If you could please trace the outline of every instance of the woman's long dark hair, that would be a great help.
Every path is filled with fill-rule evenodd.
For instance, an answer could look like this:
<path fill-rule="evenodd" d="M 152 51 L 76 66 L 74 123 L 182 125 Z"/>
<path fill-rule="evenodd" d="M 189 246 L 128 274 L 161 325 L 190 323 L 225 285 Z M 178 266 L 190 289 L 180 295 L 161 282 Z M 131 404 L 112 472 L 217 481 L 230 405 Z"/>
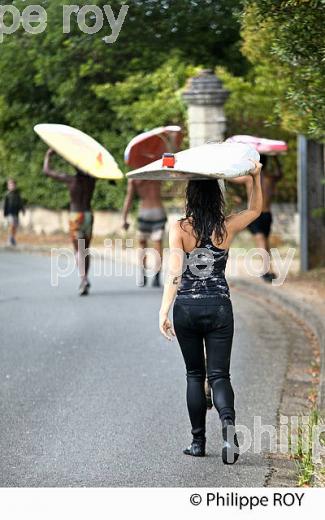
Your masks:
<path fill-rule="evenodd" d="M 217 179 L 209 180 L 189 181 L 186 190 L 186 197 L 185 218 L 181 219 L 181 225 L 182 229 L 185 220 L 189 220 L 193 228 L 194 235 L 196 239 L 196 246 L 203 241 L 207 240 L 214 234 L 218 245 L 222 243 L 226 234 L 225 219 L 224 211 L 225 205 L 224 196 Z"/>

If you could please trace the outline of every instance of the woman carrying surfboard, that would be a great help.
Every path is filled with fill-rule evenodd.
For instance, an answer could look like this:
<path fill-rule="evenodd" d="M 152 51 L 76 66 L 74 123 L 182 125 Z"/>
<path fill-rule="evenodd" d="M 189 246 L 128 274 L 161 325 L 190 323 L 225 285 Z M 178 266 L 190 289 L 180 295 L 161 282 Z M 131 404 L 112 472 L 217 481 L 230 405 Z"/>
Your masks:
<path fill-rule="evenodd" d="M 222 191 L 217 180 L 192 180 L 188 183 L 186 195 L 186 215 L 171 227 L 169 237 L 170 249 L 169 268 L 166 278 L 159 319 L 161 333 L 169 340 L 176 335 L 185 361 L 187 377 L 187 403 L 193 438 L 191 445 L 183 451 L 186 455 L 205 456 L 205 426 L 207 406 L 204 386 L 206 373 L 213 392 L 213 402 L 221 420 L 223 440 L 222 459 L 225 464 L 233 464 L 239 457 L 239 448 L 235 428 L 234 394 L 230 380 L 229 370 L 234 326 L 232 307 L 228 285 L 224 275 L 230 245 L 235 235 L 244 229 L 260 215 L 262 208 L 262 197 L 260 175 L 262 165 L 254 160 L 255 166 L 250 172 L 253 180 L 253 186 L 247 210 L 226 217 L 224 213 L 224 200 Z M 168 315 L 176 296 L 173 312 L 174 329 Z M 205 366 L 204 343 L 206 348 L 207 362 L 207 371 Z"/>

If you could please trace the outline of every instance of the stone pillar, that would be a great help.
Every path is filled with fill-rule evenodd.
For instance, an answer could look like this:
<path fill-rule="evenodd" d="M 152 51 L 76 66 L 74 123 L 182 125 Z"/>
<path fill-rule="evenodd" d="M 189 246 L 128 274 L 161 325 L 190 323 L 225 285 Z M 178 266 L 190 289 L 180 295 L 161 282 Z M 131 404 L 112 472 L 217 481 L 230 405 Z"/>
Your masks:
<path fill-rule="evenodd" d="M 214 74 L 212 70 L 203 70 L 199 75 L 189 80 L 186 91 L 183 94 L 183 98 L 188 107 L 188 121 L 189 129 L 190 147 L 198 146 L 206 143 L 209 141 L 222 141 L 224 138 L 224 134 L 226 127 L 226 120 L 224 112 L 224 104 L 229 94 L 223 87 L 221 82 Z"/>

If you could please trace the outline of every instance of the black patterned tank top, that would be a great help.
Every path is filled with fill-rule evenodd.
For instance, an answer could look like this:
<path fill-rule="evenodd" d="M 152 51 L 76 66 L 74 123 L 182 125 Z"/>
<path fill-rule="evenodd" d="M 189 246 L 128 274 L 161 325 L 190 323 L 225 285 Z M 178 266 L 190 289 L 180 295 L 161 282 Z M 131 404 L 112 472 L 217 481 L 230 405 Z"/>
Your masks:
<path fill-rule="evenodd" d="M 230 298 L 229 287 L 225 277 L 225 270 L 229 254 L 228 250 L 218 248 L 212 243 L 211 238 L 201 243 L 200 247 L 196 248 L 189 253 L 186 253 L 184 259 L 183 273 L 180 285 L 177 294 L 177 299 L 197 299 L 221 296 Z"/>

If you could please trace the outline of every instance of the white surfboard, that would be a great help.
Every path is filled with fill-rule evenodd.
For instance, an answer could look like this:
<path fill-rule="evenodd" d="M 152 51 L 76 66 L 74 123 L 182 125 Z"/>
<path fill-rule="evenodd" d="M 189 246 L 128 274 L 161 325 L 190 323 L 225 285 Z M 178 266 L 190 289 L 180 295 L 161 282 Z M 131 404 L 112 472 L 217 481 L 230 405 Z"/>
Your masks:
<path fill-rule="evenodd" d="M 233 178 L 248 174 L 254 167 L 253 161 L 259 161 L 260 156 L 256 149 L 249 145 L 233 143 L 211 143 L 196 147 L 174 154 L 175 160 L 174 167 L 163 166 L 164 162 L 163 158 L 149 164 L 143 167 L 128 173 L 127 177 L 131 179 L 164 180 L 180 180 L 217 178 L 222 179 Z"/>
<path fill-rule="evenodd" d="M 35 131 L 47 145 L 60 155 L 64 159 L 75 167 L 96 178 L 117 180 L 123 178 L 123 174 L 119 168 L 113 156 L 100 144 L 97 141 L 81 131 L 69 126 L 58 124 L 39 124 L 34 127 Z"/>

